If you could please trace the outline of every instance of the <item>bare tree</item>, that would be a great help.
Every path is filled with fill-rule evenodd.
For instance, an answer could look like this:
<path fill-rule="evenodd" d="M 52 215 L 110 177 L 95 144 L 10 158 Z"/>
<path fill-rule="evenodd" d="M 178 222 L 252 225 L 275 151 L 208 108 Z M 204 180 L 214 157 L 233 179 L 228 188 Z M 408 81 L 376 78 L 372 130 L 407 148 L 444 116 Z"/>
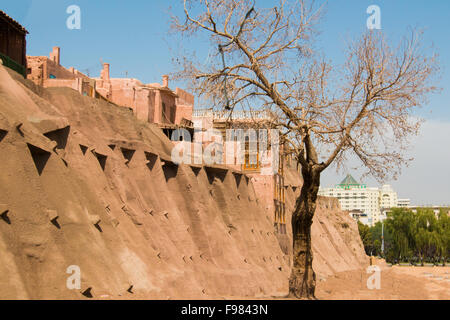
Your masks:
<path fill-rule="evenodd" d="M 290 295 L 297 297 L 314 297 L 315 285 L 315 275 L 312 268 L 311 227 L 319 189 L 321 173 L 333 163 L 339 169 L 350 155 L 356 155 L 369 174 L 381 181 L 389 176 L 396 177 L 401 167 L 409 161 L 404 154 L 411 137 L 417 134 L 421 121 L 412 115 L 413 109 L 424 104 L 426 95 L 437 90 L 432 84 L 433 78 L 439 71 L 435 56 L 425 51 L 420 40 L 421 33 L 413 30 L 395 47 L 390 46 L 378 30 L 369 31 L 348 45 L 345 65 L 337 67 L 313 54 L 311 42 L 315 35 L 315 26 L 320 19 L 322 8 L 301 0 L 280 0 L 274 8 L 261 8 L 244 0 L 209 0 L 197 1 L 185 0 L 183 17 L 173 16 L 172 30 L 184 37 L 207 35 L 210 44 L 220 49 L 206 61 L 196 61 L 195 57 L 181 59 L 182 69 L 178 76 L 191 80 L 196 93 L 219 105 L 232 109 L 243 102 L 270 109 L 277 114 L 276 125 L 281 128 L 285 140 L 294 152 L 301 166 L 303 184 L 292 215 L 293 243 L 293 266 L 289 284 Z M 226 62 L 224 68 L 221 51 Z"/>

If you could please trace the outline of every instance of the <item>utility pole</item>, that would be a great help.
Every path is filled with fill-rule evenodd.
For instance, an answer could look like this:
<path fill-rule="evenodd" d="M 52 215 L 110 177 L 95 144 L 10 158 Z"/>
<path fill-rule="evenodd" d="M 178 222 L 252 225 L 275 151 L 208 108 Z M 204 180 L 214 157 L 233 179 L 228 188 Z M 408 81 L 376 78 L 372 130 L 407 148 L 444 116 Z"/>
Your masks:
<path fill-rule="evenodd" d="M 382 220 L 382 233 L 381 238 L 382 242 L 381 247 L 381 252 L 383 256 L 384 254 L 384 224 Z"/>

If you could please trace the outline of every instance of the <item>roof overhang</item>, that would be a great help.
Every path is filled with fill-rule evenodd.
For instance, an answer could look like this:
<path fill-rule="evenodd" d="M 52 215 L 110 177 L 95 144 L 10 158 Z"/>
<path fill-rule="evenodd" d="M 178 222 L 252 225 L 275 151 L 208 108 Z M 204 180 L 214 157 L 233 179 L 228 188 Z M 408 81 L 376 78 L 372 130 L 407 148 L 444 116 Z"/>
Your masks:
<path fill-rule="evenodd" d="M 0 10 L 0 19 L 2 19 L 11 25 L 20 32 L 24 34 L 29 34 L 29 32 L 18 22 L 5 13 L 4 11 Z"/>

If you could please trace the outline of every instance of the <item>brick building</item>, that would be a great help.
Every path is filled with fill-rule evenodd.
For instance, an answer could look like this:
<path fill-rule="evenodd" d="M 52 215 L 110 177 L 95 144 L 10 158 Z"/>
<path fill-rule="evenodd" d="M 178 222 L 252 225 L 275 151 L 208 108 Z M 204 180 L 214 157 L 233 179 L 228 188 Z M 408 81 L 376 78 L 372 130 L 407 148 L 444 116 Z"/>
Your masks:
<path fill-rule="evenodd" d="M 179 88 L 174 91 L 169 88 L 169 76 L 163 75 L 162 84 L 157 83 L 145 84 L 136 79 L 130 78 L 110 78 L 110 65 L 104 62 L 100 77 L 96 79 L 96 90 L 100 95 L 116 104 L 131 108 L 138 119 L 152 123 L 156 123 L 165 128 L 170 128 L 174 125 L 189 125 L 192 119 L 192 115 L 194 104 L 194 96 L 191 94 Z"/>
<path fill-rule="evenodd" d="M 252 181 L 255 191 L 259 196 L 263 205 L 268 211 L 273 213 L 273 217 L 274 227 L 278 237 L 284 237 L 287 231 L 286 224 L 285 199 L 285 189 L 286 187 L 284 166 L 296 167 L 296 165 L 285 149 L 282 143 L 278 145 L 278 149 L 272 149 L 270 134 L 268 130 L 267 143 L 267 150 L 260 154 L 259 145 L 260 138 L 258 137 L 257 130 L 262 129 L 272 130 L 273 117 L 271 113 L 266 110 L 243 110 L 230 112 L 225 110 L 219 111 L 214 111 L 211 109 L 196 109 L 193 113 L 193 120 L 202 131 L 197 133 L 194 137 L 194 143 L 202 141 L 202 150 L 213 141 L 208 140 L 208 134 L 205 134 L 204 130 L 213 129 L 220 133 L 224 142 L 227 139 L 226 130 L 231 129 L 255 130 L 255 144 L 256 154 L 250 153 L 250 145 L 252 138 L 248 136 L 244 137 L 244 141 L 227 141 L 224 147 L 223 158 L 223 162 L 227 166 L 245 173 Z M 233 158 L 234 164 L 227 163 L 226 156 L 226 148 L 232 148 Z M 241 148 L 244 150 L 244 156 L 243 163 L 239 163 L 236 152 Z"/>
<path fill-rule="evenodd" d="M 45 87 L 70 87 L 86 96 L 95 97 L 95 81 L 72 67 L 68 69 L 60 65 L 61 51 L 59 47 L 54 47 L 49 56 L 27 56 L 27 62 L 28 66 L 27 79 L 31 80 L 38 85 Z"/>
<path fill-rule="evenodd" d="M 60 47 L 54 47 L 49 56 L 27 56 L 28 70 L 27 78 L 31 80 L 38 85 L 45 87 L 70 87 L 86 96 L 105 99 L 117 105 L 131 108 L 138 119 L 152 123 L 160 124 L 166 134 L 170 136 L 170 132 L 178 126 L 192 127 L 192 115 L 194 104 L 194 96 L 179 88 L 174 91 L 169 88 L 169 76 L 163 76 L 162 84 L 157 83 L 145 84 L 134 78 L 110 78 L 110 67 L 109 63 L 103 63 L 103 68 L 99 78 L 90 78 L 72 67 L 68 69 L 60 64 L 61 52 Z"/>
<path fill-rule="evenodd" d="M 162 84 L 155 83 L 149 84 L 143 84 L 140 80 L 129 78 L 110 78 L 110 65 L 105 62 L 99 78 L 90 78 L 72 67 L 68 69 L 62 66 L 60 62 L 61 52 L 59 47 L 54 47 L 49 56 L 27 56 L 28 70 L 27 78 L 31 80 L 38 85 L 45 87 L 70 87 L 86 96 L 101 98 L 105 99 L 115 104 L 132 109 L 138 119 L 152 123 L 157 123 L 167 131 L 179 125 L 184 126 L 190 126 L 194 104 L 194 96 L 178 87 L 174 92 L 169 87 L 168 76 L 163 76 Z"/>

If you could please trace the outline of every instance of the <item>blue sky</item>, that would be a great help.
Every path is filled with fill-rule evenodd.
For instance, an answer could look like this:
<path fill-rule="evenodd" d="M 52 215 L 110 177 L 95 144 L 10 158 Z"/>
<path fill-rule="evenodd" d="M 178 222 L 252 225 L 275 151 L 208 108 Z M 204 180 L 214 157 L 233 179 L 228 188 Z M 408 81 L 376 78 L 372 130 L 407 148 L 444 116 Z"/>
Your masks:
<path fill-rule="evenodd" d="M 92 76 L 98 76 L 100 71 L 100 60 L 111 63 L 111 76 L 116 77 L 134 77 L 146 83 L 161 81 L 161 75 L 175 71 L 172 64 L 173 52 L 178 45 L 167 34 L 169 23 L 168 5 L 172 5 L 175 11 L 179 11 L 181 2 L 177 1 L 150 0 L 134 0 L 130 1 L 116 0 L 20 0 L 10 1 L 2 0 L 0 8 L 24 25 L 29 30 L 28 41 L 28 55 L 48 55 L 52 47 L 57 45 L 61 47 L 61 63 L 67 67 L 72 66 Z M 345 47 L 345 40 L 358 35 L 365 30 L 367 17 L 366 8 L 373 3 L 381 8 L 381 26 L 384 33 L 395 42 L 410 27 L 425 28 L 425 43 L 434 46 L 439 54 L 442 68 L 442 77 L 439 84 L 443 89 L 442 93 L 431 97 L 428 105 L 419 111 L 420 115 L 428 120 L 411 153 L 417 158 L 396 182 L 390 181 L 398 190 L 401 197 L 410 197 L 414 203 L 450 203 L 450 153 L 449 149 L 450 125 L 450 70 L 450 1 L 444 0 L 427 1 L 423 0 L 329 0 L 326 8 L 326 12 L 319 26 L 320 33 L 315 46 L 330 59 L 339 63 L 343 60 L 342 52 Z M 81 8 L 81 30 L 70 30 L 66 28 L 67 7 L 74 4 Z M 323 185 L 331 185 L 341 180 L 345 173 L 336 174 L 329 170 L 322 178 Z M 259 0 L 263 5 L 274 6 L 276 2 L 268 0 Z M 431 159 L 434 164 L 432 169 L 426 168 Z M 366 183 L 376 185 L 375 181 L 367 178 Z M 204 47 L 205 56 L 210 48 Z M 358 178 L 358 170 L 352 173 Z"/>

